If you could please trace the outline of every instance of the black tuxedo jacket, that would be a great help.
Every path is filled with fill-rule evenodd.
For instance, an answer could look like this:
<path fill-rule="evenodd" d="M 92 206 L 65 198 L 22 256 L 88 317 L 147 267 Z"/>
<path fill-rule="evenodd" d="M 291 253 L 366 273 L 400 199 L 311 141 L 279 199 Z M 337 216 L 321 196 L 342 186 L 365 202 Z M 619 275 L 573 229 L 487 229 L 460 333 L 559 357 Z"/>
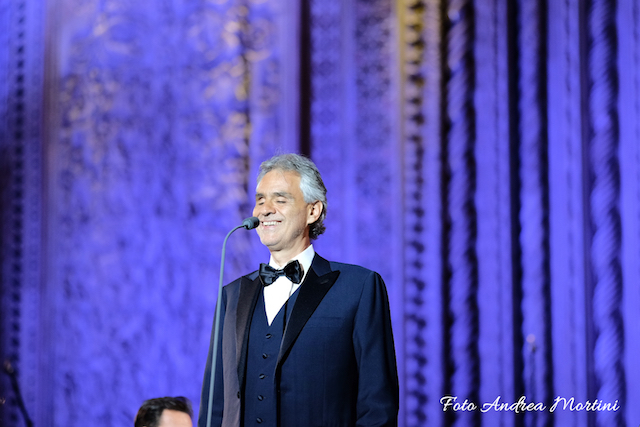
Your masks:
<path fill-rule="evenodd" d="M 278 401 L 279 427 L 314 427 L 397 426 L 398 402 L 398 379 L 387 292 L 382 279 L 377 273 L 358 266 L 328 261 L 316 254 L 306 278 L 298 290 L 299 294 L 287 323 L 279 353 L 274 378 Z M 212 412 L 212 426 L 239 427 L 242 421 L 247 345 L 250 323 L 262 286 L 257 271 L 238 279 L 223 288 L 218 358 Z M 198 427 L 206 427 L 212 346 L 210 346 L 202 391 Z"/>

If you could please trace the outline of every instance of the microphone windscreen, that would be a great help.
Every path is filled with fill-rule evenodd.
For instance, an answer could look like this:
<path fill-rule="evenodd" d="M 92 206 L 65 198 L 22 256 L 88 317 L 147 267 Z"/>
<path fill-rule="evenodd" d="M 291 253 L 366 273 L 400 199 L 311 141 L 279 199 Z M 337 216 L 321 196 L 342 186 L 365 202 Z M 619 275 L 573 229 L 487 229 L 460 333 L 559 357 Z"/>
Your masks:
<path fill-rule="evenodd" d="M 258 226 L 260 222 L 258 218 L 256 217 L 250 217 L 243 220 L 242 225 L 245 229 L 249 230 L 254 229 Z"/>

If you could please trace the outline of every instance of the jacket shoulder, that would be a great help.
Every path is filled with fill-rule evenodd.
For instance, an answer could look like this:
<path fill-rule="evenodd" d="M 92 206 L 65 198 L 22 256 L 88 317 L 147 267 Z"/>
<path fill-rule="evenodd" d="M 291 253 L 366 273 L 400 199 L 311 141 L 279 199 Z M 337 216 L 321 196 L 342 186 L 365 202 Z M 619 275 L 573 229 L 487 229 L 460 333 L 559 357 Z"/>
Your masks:
<path fill-rule="evenodd" d="M 381 276 L 375 271 L 359 265 L 331 261 L 329 262 L 332 271 L 336 271 L 336 270 L 341 272 L 341 277 L 345 279 L 347 278 L 353 281 L 375 281 L 382 280 Z"/>
<path fill-rule="evenodd" d="M 239 277 L 226 285 L 224 286 L 231 288 L 239 286 L 242 282 L 244 280 L 252 281 L 256 279 L 258 276 L 258 270 L 256 270 L 252 272 L 243 276 Z"/>

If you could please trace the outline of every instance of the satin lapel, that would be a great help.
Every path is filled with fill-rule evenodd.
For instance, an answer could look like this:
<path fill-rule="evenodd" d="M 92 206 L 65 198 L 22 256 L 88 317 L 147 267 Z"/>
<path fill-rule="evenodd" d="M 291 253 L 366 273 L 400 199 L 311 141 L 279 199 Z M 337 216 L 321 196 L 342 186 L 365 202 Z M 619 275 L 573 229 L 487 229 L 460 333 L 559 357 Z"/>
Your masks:
<path fill-rule="evenodd" d="M 300 289 L 295 304 L 285 330 L 283 341 L 280 348 L 277 364 L 279 366 L 293 344 L 306 323 L 326 294 L 336 281 L 340 273 L 339 271 L 331 271 L 319 277 L 315 271 L 315 261 Z M 318 257 L 323 264 L 318 271 L 329 270 L 327 261 Z"/>
<path fill-rule="evenodd" d="M 248 338 L 251 319 L 258 299 L 259 293 L 263 288 L 258 275 L 253 281 L 245 277 L 242 278 L 238 299 L 238 303 L 236 315 L 236 348 L 237 364 L 239 383 L 242 386 L 246 369 L 246 358 Z"/>

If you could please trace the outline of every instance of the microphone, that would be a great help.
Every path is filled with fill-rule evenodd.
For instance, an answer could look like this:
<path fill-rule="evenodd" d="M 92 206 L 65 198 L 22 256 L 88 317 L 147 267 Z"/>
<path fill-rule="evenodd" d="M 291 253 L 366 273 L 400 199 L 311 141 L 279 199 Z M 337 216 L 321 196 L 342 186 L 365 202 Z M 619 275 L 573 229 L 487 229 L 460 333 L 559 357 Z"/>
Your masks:
<path fill-rule="evenodd" d="M 250 217 L 243 220 L 242 225 L 245 229 L 249 230 L 257 228 L 260 223 L 259 219 L 256 217 Z"/>
<path fill-rule="evenodd" d="M 219 283 L 217 294 L 214 327 L 214 333 L 211 366 L 209 380 L 209 390 L 206 427 L 211 427 L 212 406 L 213 402 L 213 395 L 215 380 L 215 375 L 217 364 L 218 342 L 219 336 L 221 304 L 221 296 L 223 284 L 223 276 L 226 246 L 227 240 L 233 232 L 240 228 L 244 228 L 248 230 L 254 229 L 258 226 L 260 222 L 258 218 L 253 216 L 243 220 L 242 224 L 232 229 L 226 236 L 223 242 L 221 257 L 221 263 Z"/>
<path fill-rule="evenodd" d="M 8 359 L 4 361 L 3 367 L 5 372 L 10 378 L 12 387 L 19 407 L 21 411 L 27 427 L 33 427 L 33 422 L 29 416 L 22 396 L 17 378 L 17 374 L 10 361 Z"/>

